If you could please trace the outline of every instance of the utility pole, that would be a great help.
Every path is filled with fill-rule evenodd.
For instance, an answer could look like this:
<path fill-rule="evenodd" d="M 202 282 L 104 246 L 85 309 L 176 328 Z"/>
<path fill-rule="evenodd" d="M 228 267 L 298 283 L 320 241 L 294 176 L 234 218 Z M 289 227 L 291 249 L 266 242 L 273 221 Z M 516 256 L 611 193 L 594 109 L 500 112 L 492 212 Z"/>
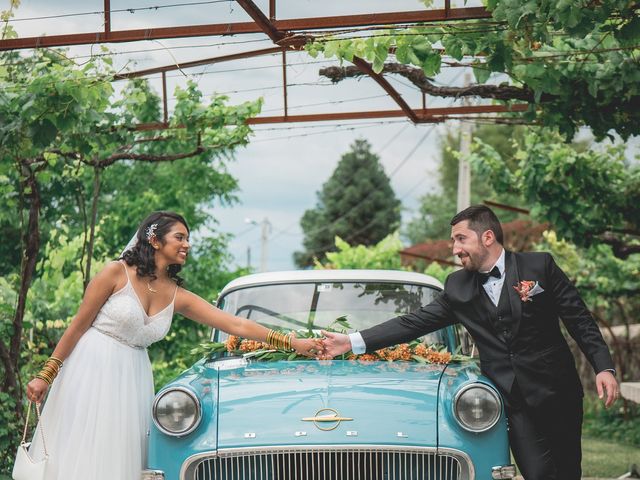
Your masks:
<path fill-rule="evenodd" d="M 271 225 L 268 219 L 265 217 L 261 223 L 262 227 L 261 236 L 261 263 L 260 272 L 267 272 L 268 243 L 268 237 L 271 232 Z"/>
<path fill-rule="evenodd" d="M 457 196 L 457 212 L 458 212 L 470 206 L 470 191 L 471 175 L 469 161 L 471 147 L 472 131 L 472 124 L 463 121 L 461 124 L 461 130 L 458 183 Z M 466 71 L 464 79 L 465 87 L 471 83 L 471 74 Z M 465 98 L 464 105 L 470 105 L 468 98 Z"/>
<path fill-rule="evenodd" d="M 250 270 L 251 268 L 251 246 L 247 246 L 247 254 L 246 252 L 247 258 L 247 270 Z"/>

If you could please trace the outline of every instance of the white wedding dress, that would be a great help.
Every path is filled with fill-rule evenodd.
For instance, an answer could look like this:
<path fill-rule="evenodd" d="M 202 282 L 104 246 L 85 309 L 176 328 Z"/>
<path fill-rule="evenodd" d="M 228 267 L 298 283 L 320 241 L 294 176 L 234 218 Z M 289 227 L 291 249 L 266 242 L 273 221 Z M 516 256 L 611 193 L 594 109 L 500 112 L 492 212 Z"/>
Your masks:
<path fill-rule="evenodd" d="M 139 480 L 146 463 L 147 442 L 154 392 L 151 365 L 145 348 L 166 336 L 171 324 L 175 299 L 161 311 L 151 316 L 147 315 L 133 287 L 127 271 L 127 284 L 108 298 L 96 317 L 92 325 L 81 338 L 61 369 L 50 390 L 41 417 L 49 459 L 45 480 Z M 41 435 L 35 435 L 30 451 L 37 460 L 44 456 Z"/>

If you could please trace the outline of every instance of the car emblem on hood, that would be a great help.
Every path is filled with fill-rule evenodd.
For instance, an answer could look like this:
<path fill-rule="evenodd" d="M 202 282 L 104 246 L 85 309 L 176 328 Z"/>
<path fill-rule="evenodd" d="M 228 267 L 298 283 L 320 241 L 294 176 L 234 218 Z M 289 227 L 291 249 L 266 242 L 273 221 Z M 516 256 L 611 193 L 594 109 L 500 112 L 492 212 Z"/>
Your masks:
<path fill-rule="evenodd" d="M 324 408 L 317 411 L 314 417 L 308 417 L 302 418 L 302 421 L 307 421 L 314 422 L 315 426 L 320 430 L 325 431 L 330 431 L 335 429 L 339 426 L 342 421 L 352 421 L 354 418 L 341 417 L 336 410 L 329 408 Z M 328 423 L 328 426 L 321 426 L 322 423 Z M 320 415 L 324 412 L 332 412 L 328 414 Z"/>

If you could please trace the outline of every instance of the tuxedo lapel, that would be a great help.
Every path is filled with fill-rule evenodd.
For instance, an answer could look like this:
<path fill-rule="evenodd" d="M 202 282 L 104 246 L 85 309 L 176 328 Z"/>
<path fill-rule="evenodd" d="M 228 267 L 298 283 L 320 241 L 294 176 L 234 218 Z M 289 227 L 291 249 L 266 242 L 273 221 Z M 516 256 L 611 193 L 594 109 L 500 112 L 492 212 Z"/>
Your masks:
<path fill-rule="evenodd" d="M 520 278 L 519 267 L 516 257 L 512 252 L 506 251 L 505 254 L 505 278 L 503 288 L 506 288 L 511 308 L 513 321 L 512 339 L 516 337 L 520 326 L 522 310 L 522 302 L 517 292 L 513 287 L 519 284 Z"/>

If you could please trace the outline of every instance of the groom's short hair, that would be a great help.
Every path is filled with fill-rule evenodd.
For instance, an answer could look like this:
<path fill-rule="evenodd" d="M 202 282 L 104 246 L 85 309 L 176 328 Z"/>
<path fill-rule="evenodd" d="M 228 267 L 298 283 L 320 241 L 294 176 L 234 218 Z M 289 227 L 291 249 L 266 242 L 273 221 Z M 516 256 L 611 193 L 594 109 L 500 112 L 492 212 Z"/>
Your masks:
<path fill-rule="evenodd" d="M 494 212 L 488 207 L 484 205 L 473 205 L 461 211 L 454 216 L 450 223 L 451 226 L 455 225 L 465 220 L 469 220 L 469 228 L 478 234 L 479 239 L 485 231 L 490 230 L 494 233 L 496 239 L 499 244 L 503 245 L 503 231 L 500 223 Z"/>

